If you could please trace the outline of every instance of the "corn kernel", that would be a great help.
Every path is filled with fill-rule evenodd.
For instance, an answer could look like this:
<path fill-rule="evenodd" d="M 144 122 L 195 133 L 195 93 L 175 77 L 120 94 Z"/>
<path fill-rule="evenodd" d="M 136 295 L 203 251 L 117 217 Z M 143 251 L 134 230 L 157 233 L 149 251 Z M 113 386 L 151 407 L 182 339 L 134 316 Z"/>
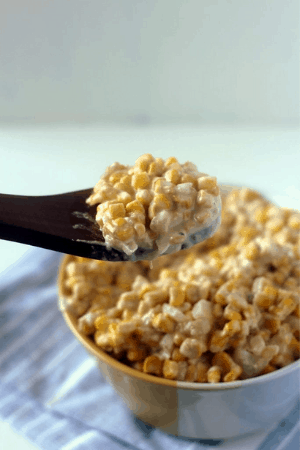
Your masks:
<path fill-rule="evenodd" d="M 253 260 L 257 259 L 259 255 L 259 252 L 258 247 L 254 242 L 250 242 L 246 247 L 244 251 L 244 255 L 246 259 Z"/>
<path fill-rule="evenodd" d="M 201 362 L 198 362 L 196 365 L 196 372 L 195 381 L 198 382 L 203 383 L 207 382 L 207 374 L 209 367 L 209 365 L 205 363 Z"/>
<path fill-rule="evenodd" d="M 165 359 L 163 366 L 163 374 L 164 378 L 170 379 L 173 380 L 177 378 L 178 374 L 178 369 L 179 371 L 178 365 L 176 361 L 166 360 Z"/>
<path fill-rule="evenodd" d="M 280 325 L 280 320 L 276 318 L 265 318 L 263 325 L 263 326 L 273 334 L 275 334 L 279 331 Z"/>
<path fill-rule="evenodd" d="M 108 327 L 108 332 L 112 334 L 117 332 L 117 330 L 118 324 L 116 323 L 110 323 Z"/>
<path fill-rule="evenodd" d="M 169 169 L 165 174 L 165 176 L 166 180 L 174 184 L 177 184 L 180 180 L 180 175 L 178 171 L 174 169 Z"/>
<path fill-rule="evenodd" d="M 163 192 L 164 185 L 164 181 L 163 178 L 158 178 L 153 181 L 153 189 L 155 193 L 159 193 Z"/>
<path fill-rule="evenodd" d="M 203 177 L 199 177 L 197 181 L 198 186 L 198 190 L 214 189 L 217 185 L 217 181 L 216 177 L 212 177 L 204 176 Z"/>
<path fill-rule="evenodd" d="M 290 225 L 288 226 L 294 230 L 300 230 L 300 215 L 294 215 L 290 217 L 288 225 Z"/>
<path fill-rule="evenodd" d="M 144 359 L 146 355 L 146 352 L 144 348 L 134 348 L 128 350 L 126 355 L 128 360 L 131 361 L 140 361 Z"/>
<path fill-rule="evenodd" d="M 134 228 L 136 232 L 138 237 L 140 237 L 144 235 L 146 231 L 146 230 L 145 226 L 141 223 L 136 223 L 134 226 Z"/>
<path fill-rule="evenodd" d="M 186 359 L 186 357 L 180 353 L 179 349 L 177 348 L 175 348 L 172 353 L 171 359 L 174 361 L 178 362 L 181 361 L 185 361 Z"/>
<path fill-rule="evenodd" d="M 163 209 L 167 209 L 171 208 L 171 202 L 167 197 L 166 195 L 162 194 L 156 194 L 153 201 L 160 207 Z"/>
<path fill-rule="evenodd" d="M 276 233 L 280 231 L 284 225 L 284 221 L 283 220 L 279 218 L 276 218 L 272 220 L 267 221 L 266 228 L 272 232 L 272 233 Z"/>
<path fill-rule="evenodd" d="M 143 205 L 140 201 L 136 200 L 134 200 L 126 205 L 126 211 L 129 212 L 140 212 L 144 214 L 145 212 L 144 206 Z"/>
<path fill-rule="evenodd" d="M 231 382 L 237 380 L 240 375 L 241 375 L 243 370 L 242 367 L 238 366 L 237 366 L 231 370 L 224 376 L 223 381 L 226 382 Z"/>
<path fill-rule="evenodd" d="M 150 180 L 148 174 L 145 172 L 140 172 L 142 173 L 137 173 L 132 176 L 132 185 L 136 190 L 140 189 L 144 189 L 148 187 Z"/>
<path fill-rule="evenodd" d="M 154 318 L 152 321 L 152 326 L 160 331 L 167 333 L 171 333 L 174 331 L 175 325 L 174 321 L 169 317 L 165 316 L 161 313 L 158 313 Z"/>
<path fill-rule="evenodd" d="M 264 224 L 267 222 L 268 218 L 268 208 L 262 207 L 263 208 L 259 208 L 255 211 L 254 218 L 258 223 Z"/>
<path fill-rule="evenodd" d="M 177 279 L 177 275 L 178 275 L 176 270 L 168 269 L 162 269 L 160 272 L 160 279 L 163 280 L 171 278 L 175 280 Z"/>
<path fill-rule="evenodd" d="M 234 362 L 230 356 L 225 352 L 219 352 L 215 354 L 212 360 L 212 364 L 215 365 L 219 366 L 222 370 L 222 371 L 226 373 L 230 371 L 235 363 Z"/>
<path fill-rule="evenodd" d="M 104 333 L 107 331 L 109 324 L 108 317 L 102 314 L 95 319 L 94 324 L 95 328 L 100 331 L 98 332 Z"/>
<path fill-rule="evenodd" d="M 268 364 L 259 374 L 259 375 L 263 375 L 271 373 L 277 369 L 273 366 L 274 365 Z"/>
<path fill-rule="evenodd" d="M 223 331 L 224 335 L 228 335 L 231 336 L 236 333 L 240 331 L 241 325 L 240 326 L 240 321 L 236 320 L 231 320 L 230 322 L 226 323 L 223 329 Z"/>
<path fill-rule="evenodd" d="M 110 175 L 109 180 L 110 183 L 115 184 L 119 182 L 124 175 L 124 172 L 114 172 L 114 173 Z"/>
<path fill-rule="evenodd" d="M 196 367 L 194 364 L 190 364 L 187 369 L 185 377 L 185 381 L 190 382 L 194 382 L 197 374 Z"/>
<path fill-rule="evenodd" d="M 126 175 L 122 177 L 120 181 L 120 183 L 124 185 L 124 186 L 131 187 L 131 177 L 130 175 Z"/>
<path fill-rule="evenodd" d="M 124 191 L 122 192 L 117 195 L 117 199 L 118 201 L 123 203 L 125 205 L 133 200 L 132 199 L 131 195 L 127 192 Z"/>
<path fill-rule="evenodd" d="M 161 361 L 157 356 L 151 355 L 153 356 L 149 356 L 145 359 L 143 367 L 143 370 L 145 373 L 149 373 L 154 375 L 161 376 L 162 375 L 162 371 L 163 361 Z"/>
<path fill-rule="evenodd" d="M 216 366 L 211 366 L 213 367 L 210 367 L 207 373 L 207 379 L 209 383 L 216 383 L 220 382 L 221 378 L 221 371 L 220 367 Z"/>
<path fill-rule="evenodd" d="M 134 233 L 134 231 L 133 227 L 128 226 L 127 228 L 121 229 L 117 229 L 115 232 L 117 238 L 122 241 L 125 241 L 133 237 Z"/>
<path fill-rule="evenodd" d="M 242 237 L 246 238 L 250 241 L 252 239 L 258 234 L 258 230 L 256 228 L 248 226 L 244 226 L 246 227 L 242 227 L 239 231 L 238 229 L 238 234 Z"/>
<path fill-rule="evenodd" d="M 112 219 L 116 219 L 120 217 L 124 217 L 125 215 L 125 208 L 123 203 L 117 203 L 109 205 L 109 212 Z"/>
<path fill-rule="evenodd" d="M 169 294 L 170 292 L 170 297 L 169 302 L 171 306 L 180 306 L 184 303 L 185 299 L 185 295 L 183 291 L 179 288 L 177 287 L 170 287 Z"/>
<path fill-rule="evenodd" d="M 148 206 L 151 202 L 153 198 L 153 194 L 151 191 L 144 189 L 142 190 L 138 190 L 136 194 L 136 200 L 140 202 L 143 206 Z"/>
<path fill-rule="evenodd" d="M 197 178 L 196 178 L 189 174 L 183 174 L 181 178 L 180 184 L 181 183 L 192 183 L 194 188 L 197 189 L 198 187 L 198 183 Z"/>
<path fill-rule="evenodd" d="M 149 153 L 142 155 L 136 160 L 135 165 L 137 167 L 142 171 L 146 171 L 149 165 L 150 164 L 154 161 L 154 157 L 150 154 Z"/>
<path fill-rule="evenodd" d="M 125 225 L 126 224 L 126 220 L 122 217 L 120 217 L 114 220 L 115 225 L 118 225 L 116 226 L 121 227 Z"/>
<path fill-rule="evenodd" d="M 236 321 L 241 321 L 242 319 L 242 318 L 241 314 L 236 311 L 232 310 L 227 311 L 229 312 L 224 313 L 224 317 L 225 317 L 231 321 L 233 320 Z"/>
<path fill-rule="evenodd" d="M 167 159 L 165 163 L 165 166 L 168 167 L 172 165 L 173 164 L 178 163 L 178 160 L 174 157 L 171 157 L 167 158 Z"/>

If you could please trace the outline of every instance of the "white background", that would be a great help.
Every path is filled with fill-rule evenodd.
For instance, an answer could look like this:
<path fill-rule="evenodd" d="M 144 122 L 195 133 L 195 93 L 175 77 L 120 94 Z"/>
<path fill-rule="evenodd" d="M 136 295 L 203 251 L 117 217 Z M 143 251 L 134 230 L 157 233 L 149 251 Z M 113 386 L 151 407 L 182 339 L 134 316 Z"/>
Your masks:
<path fill-rule="evenodd" d="M 192 122 L 296 124 L 299 120 L 299 78 L 300 21 L 299 0 L 47 0 L 2 0 L 0 4 L 0 34 L 1 46 L 0 69 L 0 121 L 93 121 L 97 120 L 147 122 Z"/>

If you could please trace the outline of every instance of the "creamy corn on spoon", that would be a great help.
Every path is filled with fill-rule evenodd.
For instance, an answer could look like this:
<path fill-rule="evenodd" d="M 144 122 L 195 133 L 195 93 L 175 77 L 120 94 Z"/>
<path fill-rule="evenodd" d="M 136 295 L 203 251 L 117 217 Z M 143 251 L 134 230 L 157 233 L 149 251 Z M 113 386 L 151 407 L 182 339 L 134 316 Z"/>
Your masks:
<path fill-rule="evenodd" d="M 196 166 L 191 163 L 179 164 L 175 157 L 165 160 L 147 154 L 140 157 L 132 167 L 115 163 L 107 169 L 95 188 L 57 195 L 33 197 L 0 194 L 0 239 L 14 241 L 87 258 L 110 261 L 134 261 L 154 258 L 160 255 L 172 253 L 187 248 L 212 236 L 220 224 L 221 203 L 216 179 L 198 172 Z"/>
<path fill-rule="evenodd" d="M 134 166 L 127 166 L 119 163 L 115 163 L 108 167 L 94 188 L 92 193 L 87 200 L 88 205 L 97 207 L 95 220 L 101 230 L 108 250 L 115 249 L 124 252 L 130 260 L 153 259 L 158 256 L 173 253 L 182 249 L 186 249 L 212 236 L 220 224 L 221 205 L 220 192 L 216 179 L 198 171 L 196 166 L 190 162 L 180 164 L 174 156 L 165 160 L 146 154 L 137 159 Z"/>

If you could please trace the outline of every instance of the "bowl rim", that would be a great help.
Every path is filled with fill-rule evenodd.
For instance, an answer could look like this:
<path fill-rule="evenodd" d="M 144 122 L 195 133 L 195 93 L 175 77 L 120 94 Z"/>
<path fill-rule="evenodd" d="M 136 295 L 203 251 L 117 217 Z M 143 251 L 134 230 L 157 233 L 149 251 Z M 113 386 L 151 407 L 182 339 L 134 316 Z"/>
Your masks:
<path fill-rule="evenodd" d="M 241 388 L 248 386 L 260 384 L 268 382 L 284 376 L 300 368 L 300 361 L 299 359 L 284 367 L 267 374 L 243 380 L 238 380 L 230 382 L 206 383 L 191 382 L 171 380 L 144 373 L 130 367 L 119 361 L 103 351 L 93 342 L 89 336 L 84 335 L 79 332 L 76 326 L 76 319 L 75 315 L 65 309 L 63 305 L 64 294 L 63 289 L 64 270 L 69 261 L 74 258 L 70 255 L 65 255 L 62 260 L 58 270 L 58 306 L 63 316 L 66 323 L 75 336 L 79 341 L 92 355 L 106 364 L 128 376 L 146 382 L 153 384 L 160 385 L 187 390 L 208 391 L 218 391 Z"/>

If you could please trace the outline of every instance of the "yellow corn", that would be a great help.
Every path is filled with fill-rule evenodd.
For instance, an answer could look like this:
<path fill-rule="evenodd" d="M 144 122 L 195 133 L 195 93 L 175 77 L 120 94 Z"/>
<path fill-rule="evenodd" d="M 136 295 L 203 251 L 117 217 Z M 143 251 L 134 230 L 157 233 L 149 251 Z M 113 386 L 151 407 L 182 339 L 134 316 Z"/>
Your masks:
<path fill-rule="evenodd" d="M 264 375 L 272 372 L 276 370 L 276 369 L 273 365 L 269 364 L 258 374 L 260 375 Z"/>
<path fill-rule="evenodd" d="M 210 367 L 207 373 L 207 379 L 209 383 L 216 383 L 220 381 L 221 379 L 221 371 L 220 367 L 216 366 L 211 366 L 213 367 Z"/>
<path fill-rule="evenodd" d="M 102 333 L 104 333 L 107 331 L 109 324 L 109 322 L 107 316 L 103 314 L 102 314 L 96 318 L 94 322 L 94 325 L 97 330 Z"/>
<path fill-rule="evenodd" d="M 175 169 L 171 169 L 167 171 L 164 176 L 165 176 L 166 180 L 174 184 L 178 184 L 180 180 L 180 176 L 179 172 Z"/>
<path fill-rule="evenodd" d="M 148 174 L 145 172 L 140 172 L 142 173 L 137 173 L 132 176 L 132 184 L 133 188 L 137 190 L 140 189 L 144 189 L 148 187 L 150 180 Z"/>
<path fill-rule="evenodd" d="M 157 157 L 156 160 L 151 163 L 150 164 L 148 168 L 148 174 L 153 176 L 161 176 L 163 171 L 164 165 L 164 163 L 162 159 L 161 158 L 159 162 Z"/>
<path fill-rule="evenodd" d="M 196 370 L 195 381 L 198 382 L 203 383 L 207 382 L 207 373 L 209 368 L 208 364 L 202 362 L 198 362 L 196 365 Z"/>
<path fill-rule="evenodd" d="M 231 321 L 241 321 L 242 319 L 242 318 L 241 314 L 236 311 L 232 310 L 230 310 L 225 313 L 224 312 L 224 317 L 225 317 Z M 216 304 L 215 306 L 217 306 Z"/>
<path fill-rule="evenodd" d="M 143 366 L 143 371 L 146 373 L 155 374 L 153 375 L 161 376 L 162 375 L 162 371 L 163 361 L 160 360 L 157 356 L 153 355 L 152 356 L 148 356 L 145 360 Z"/>
<path fill-rule="evenodd" d="M 300 354 L 300 342 L 293 336 L 289 344 L 289 347 L 292 351 L 294 355 L 294 357 L 299 358 Z"/>
<path fill-rule="evenodd" d="M 230 371 L 234 365 L 235 364 L 231 357 L 225 352 L 219 352 L 215 354 L 212 360 L 212 364 L 220 367 L 224 373 L 226 373 Z"/>
<path fill-rule="evenodd" d="M 220 334 L 223 333 L 219 330 L 216 330 L 213 334 L 211 338 L 209 346 L 211 352 L 212 351 L 214 353 L 221 351 L 222 351 L 225 349 L 228 342 L 229 338 L 227 335 L 223 336 Z"/>
<path fill-rule="evenodd" d="M 280 321 L 278 318 L 265 318 L 264 322 L 263 327 L 270 331 L 272 334 L 276 334 L 279 330 L 281 322 Z"/>
<path fill-rule="evenodd" d="M 160 277 L 158 277 L 162 280 L 171 278 L 175 280 L 177 279 L 177 272 L 176 270 L 168 269 L 162 269 L 160 272 Z"/>
<path fill-rule="evenodd" d="M 108 332 L 111 334 L 113 334 L 117 332 L 118 324 L 116 323 L 110 323 L 108 327 Z"/>
<path fill-rule="evenodd" d="M 186 359 L 186 357 L 180 353 L 179 348 L 175 348 L 172 353 L 171 359 L 174 361 L 178 362 L 181 361 L 185 361 Z"/>
<path fill-rule="evenodd" d="M 164 209 L 169 209 L 171 206 L 171 202 L 167 197 L 165 194 L 156 194 L 154 197 L 153 201 L 161 208 Z"/>
<path fill-rule="evenodd" d="M 257 259 L 259 255 L 259 251 L 258 247 L 254 242 L 250 242 L 246 247 L 244 251 L 244 257 L 245 255 L 246 259 L 253 260 Z"/>
<path fill-rule="evenodd" d="M 134 200 L 126 205 L 126 211 L 129 212 L 139 212 L 144 214 L 145 212 L 144 206 L 143 205 L 140 201 L 136 200 Z"/>
<path fill-rule="evenodd" d="M 169 317 L 165 316 L 161 313 L 158 313 L 154 318 L 152 321 L 152 323 L 153 327 L 165 333 L 171 333 L 174 331 L 175 325 L 174 321 Z"/>
<path fill-rule="evenodd" d="M 185 299 L 185 295 L 183 291 L 180 288 L 176 287 L 170 287 L 169 293 L 170 297 L 169 302 L 171 306 L 180 306 L 184 303 Z"/>
<path fill-rule="evenodd" d="M 174 335 L 173 341 L 175 345 L 180 346 L 184 340 L 185 338 L 185 336 L 178 332 Z"/>
<path fill-rule="evenodd" d="M 277 220 L 276 218 L 272 220 L 267 221 L 266 228 L 272 232 L 272 233 L 276 233 L 280 231 L 283 227 L 284 226 L 284 222 L 283 220 L 279 218 Z"/>
<path fill-rule="evenodd" d="M 154 158 L 151 154 L 147 153 L 147 154 L 142 155 L 136 160 L 135 165 L 137 167 L 142 171 L 146 171 L 150 163 L 154 162 Z"/>
<path fill-rule="evenodd" d="M 178 160 L 174 157 L 169 157 L 165 162 L 165 166 L 168 167 L 172 165 L 173 164 L 178 163 Z"/>
<path fill-rule="evenodd" d="M 260 207 L 262 208 L 259 208 L 255 211 L 254 218 L 257 222 L 263 224 L 267 222 L 268 218 L 268 208 L 264 207 Z"/>
<path fill-rule="evenodd" d="M 258 231 L 256 228 L 249 226 L 244 226 L 246 227 L 242 227 L 239 231 L 238 229 L 238 234 L 242 237 L 246 238 L 249 241 L 255 237 L 258 233 Z"/>
<path fill-rule="evenodd" d="M 185 381 L 190 382 L 194 382 L 197 374 L 196 366 L 194 364 L 190 364 L 187 369 L 187 371 L 185 377 Z"/>
<path fill-rule="evenodd" d="M 271 299 L 272 301 L 273 302 L 276 298 L 278 294 L 278 289 L 270 285 L 264 288 L 263 293 Z"/>
<path fill-rule="evenodd" d="M 148 206 L 151 202 L 153 198 L 153 194 L 151 191 L 147 190 L 138 190 L 136 194 L 136 200 L 137 200 L 144 206 Z"/>
<path fill-rule="evenodd" d="M 144 348 L 134 348 L 128 350 L 126 355 L 128 360 L 131 361 L 140 361 L 144 359 L 146 354 L 146 352 Z"/>
<path fill-rule="evenodd" d="M 223 379 L 224 382 L 231 382 L 237 380 L 241 374 L 243 370 L 242 367 L 238 366 L 236 366 L 225 375 Z"/>
<path fill-rule="evenodd" d="M 124 186 L 131 187 L 131 177 L 130 175 L 126 175 L 122 177 L 120 181 L 120 183 L 124 185 Z"/>
<path fill-rule="evenodd" d="M 181 178 L 180 184 L 181 183 L 192 183 L 194 188 L 197 189 L 198 185 L 198 183 L 197 178 L 196 178 L 189 174 L 183 174 Z"/>
<path fill-rule="evenodd" d="M 164 378 L 170 379 L 173 380 L 177 378 L 179 369 L 176 361 L 166 360 L 165 359 L 163 366 L 163 374 Z"/>
<path fill-rule="evenodd" d="M 117 203 L 109 205 L 109 212 L 112 219 L 116 219 L 120 217 L 124 217 L 125 215 L 125 208 L 123 203 Z"/>
<path fill-rule="evenodd" d="M 126 320 L 124 321 L 130 320 L 135 313 L 136 312 L 128 309 L 124 309 L 123 313 L 122 314 L 122 320 Z"/>
<path fill-rule="evenodd" d="M 141 298 L 148 292 L 149 292 L 153 291 L 157 289 L 154 285 L 149 283 L 149 284 L 147 283 L 143 285 L 140 289 L 138 293 L 139 297 Z"/>
<path fill-rule="evenodd" d="M 120 218 L 116 218 L 114 221 L 115 225 L 119 227 L 121 227 L 125 225 L 126 224 L 126 220 L 122 217 L 118 217 Z"/>
<path fill-rule="evenodd" d="M 119 182 L 124 175 L 124 172 L 121 172 L 117 171 L 110 175 L 109 180 L 110 183 L 115 184 Z"/>
<path fill-rule="evenodd" d="M 130 202 L 132 201 L 132 199 L 131 195 L 127 192 L 123 191 L 125 192 L 122 192 L 117 195 L 117 199 L 118 201 L 123 203 L 125 205 Z"/>
<path fill-rule="evenodd" d="M 207 189 L 213 189 L 215 188 L 217 184 L 217 180 L 216 177 L 212 177 L 204 176 L 203 177 L 199 177 L 197 181 L 198 186 L 198 190 Z"/>
<path fill-rule="evenodd" d="M 136 223 L 134 226 L 134 228 L 136 232 L 138 237 L 140 237 L 144 235 L 146 230 L 145 226 L 141 223 Z"/>
<path fill-rule="evenodd" d="M 290 217 L 288 225 L 290 225 L 288 226 L 294 230 L 300 230 L 300 215 L 294 215 Z"/>
<path fill-rule="evenodd" d="M 128 227 L 121 229 L 117 229 L 115 232 L 117 238 L 122 241 L 125 241 L 129 239 L 134 236 L 134 231 L 133 227 L 129 226 Z"/>

